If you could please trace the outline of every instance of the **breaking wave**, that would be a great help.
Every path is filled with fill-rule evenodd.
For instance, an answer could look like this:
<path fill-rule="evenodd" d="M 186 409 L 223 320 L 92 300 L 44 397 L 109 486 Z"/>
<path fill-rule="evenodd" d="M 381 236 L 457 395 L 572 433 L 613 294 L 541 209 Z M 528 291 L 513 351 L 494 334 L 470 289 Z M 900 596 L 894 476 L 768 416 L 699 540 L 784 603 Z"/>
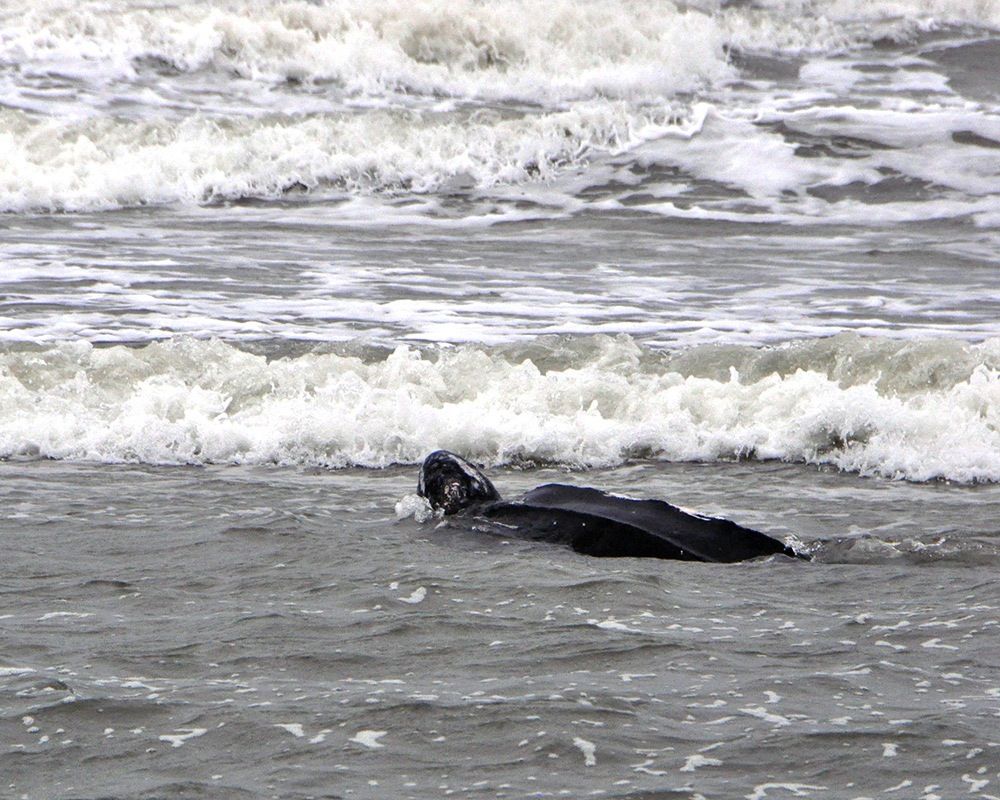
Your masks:
<path fill-rule="evenodd" d="M 196 116 L 180 121 L 145 121 L 105 119 L 35 121 L 22 112 L 0 110 L 0 147 L 9 158 L 0 169 L 0 211 L 39 210 L 89 211 L 139 205 L 282 197 L 295 190 L 347 194 L 357 191 L 426 193 L 473 187 L 482 188 L 549 178 L 597 154 L 616 153 L 672 129 L 683 134 L 694 123 L 669 109 L 636 113 L 619 103 L 598 102 L 551 114 L 506 118 L 494 111 L 425 115 L 417 111 L 382 111 L 361 115 L 338 114 L 297 118 L 276 117 L 222 120 Z"/>
<path fill-rule="evenodd" d="M 122 2 L 32 2 L 9 8 L 0 37 L 0 60 L 97 83 L 137 79 L 144 71 L 167 76 L 207 71 L 267 83 L 289 81 L 331 84 L 349 96 L 371 98 L 397 93 L 478 100 L 550 103 L 594 97 L 658 97 L 699 86 L 732 73 L 725 60 L 723 33 L 711 15 L 666 4 L 516 0 L 487 3 L 460 1 L 348 0 L 327 4 L 301 2 L 261 3 L 251 0 L 162 6 Z"/>
<path fill-rule="evenodd" d="M 911 480 L 1000 481 L 1000 339 L 972 345 L 946 340 L 899 341 L 847 335 L 768 348 L 702 347 L 674 354 L 645 350 L 628 337 L 537 340 L 518 347 L 398 348 L 393 351 L 316 351 L 270 358 L 217 341 L 175 339 L 135 348 L 70 344 L 44 349 L 7 349 L 0 358 L 0 455 L 6 458 L 38 457 L 106 462 L 292 464 L 375 467 L 419 461 L 431 449 L 447 448 L 488 464 L 554 463 L 574 467 L 607 466 L 638 458 L 690 461 L 773 459 L 829 465 L 863 474 Z"/>
<path fill-rule="evenodd" d="M 873 217 L 888 223 L 971 216 L 981 226 L 997 221 L 995 149 L 998 135 L 992 109 L 968 104 L 948 86 L 948 72 L 924 57 L 894 54 L 876 66 L 835 60 L 844 53 L 862 54 L 880 42 L 903 43 L 945 26 L 972 25 L 981 32 L 1000 26 L 1000 2 L 964 0 L 893 2 L 774 0 L 762 3 L 501 0 L 493 3 L 437 0 L 317 3 L 234 0 L 184 4 L 122 1 L 14 0 L 0 10 L 0 212 L 93 211 L 151 205 L 278 199 L 301 192 L 324 199 L 376 195 L 486 192 L 489 201 L 520 202 L 504 195 L 539 182 L 560 181 L 546 199 L 527 199 L 559 216 L 582 207 L 728 220 L 856 223 Z M 636 190 L 586 194 L 581 190 L 623 186 Z M 830 97 L 857 90 L 861 94 L 831 105 Z"/>
<path fill-rule="evenodd" d="M 918 32 L 955 24 L 1000 27 L 1000 4 L 994 0 L 773 0 L 752 4 L 700 1 L 653 4 L 615 0 L 588 1 L 500 0 L 496 2 L 417 0 L 259 3 L 254 0 L 217 0 L 211 3 L 41 0 L 13 0 L 0 11 L 0 64 L 19 64 L 23 72 L 63 75 L 97 83 L 134 79 L 145 71 L 167 76 L 206 71 L 262 82 L 332 82 L 349 94 L 371 98 L 385 92 L 471 99 L 549 103 L 595 97 L 657 98 L 733 76 L 726 47 L 769 52 L 835 52 L 881 39 L 904 40 Z"/>

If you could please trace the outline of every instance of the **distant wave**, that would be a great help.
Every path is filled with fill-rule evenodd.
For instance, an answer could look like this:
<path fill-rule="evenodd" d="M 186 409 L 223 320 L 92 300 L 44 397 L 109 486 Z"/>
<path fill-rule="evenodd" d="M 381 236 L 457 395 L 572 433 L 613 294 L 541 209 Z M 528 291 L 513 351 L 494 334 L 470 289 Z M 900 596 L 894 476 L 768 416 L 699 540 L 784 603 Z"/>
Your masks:
<path fill-rule="evenodd" d="M 712 16 L 666 3 L 654 4 L 598 0 L 582 3 L 565 0 L 503 0 L 486 3 L 469 0 L 339 0 L 335 3 L 229 1 L 182 4 L 19 0 L 0 13 L 0 62 L 17 62 L 30 71 L 48 71 L 96 83 L 135 79 L 144 72 L 170 74 L 210 71 L 259 82 L 329 82 L 350 95 L 371 98 L 388 92 L 482 100 L 548 103 L 597 97 L 660 97 L 729 75 L 722 32 Z"/>
<path fill-rule="evenodd" d="M 733 221 L 844 224 L 881 224 L 965 217 L 992 226 L 1000 213 L 996 148 L 1000 146 L 1000 121 L 978 108 L 923 108 L 918 112 L 838 106 L 758 115 L 756 122 L 705 103 L 634 107 L 619 101 L 594 100 L 563 111 L 525 114 L 481 110 L 427 113 L 411 110 L 219 119 L 196 114 L 183 120 L 40 119 L 24 112 L 0 109 L 0 139 L 7 157 L 0 165 L 0 211 L 90 211 L 149 205 L 295 197 L 306 192 L 313 199 L 341 200 L 367 194 L 388 205 L 372 222 L 391 223 L 394 198 L 419 196 L 431 204 L 420 213 L 432 217 L 435 196 L 460 196 L 501 220 L 528 204 L 540 216 L 564 215 L 584 208 Z M 858 143 L 848 158 L 830 150 L 851 134 Z"/>
<path fill-rule="evenodd" d="M 222 120 L 197 115 L 178 122 L 110 119 L 37 120 L 24 113 L 0 109 L 0 140 L 5 140 L 7 159 L 0 167 L 0 211 L 52 210 L 85 211 L 176 202 L 194 203 L 251 198 L 276 198 L 301 189 L 330 194 L 359 191 L 425 193 L 547 179 L 594 156 L 622 151 L 670 130 L 686 136 L 699 119 L 672 113 L 670 109 L 634 111 L 620 103 L 594 102 L 565 111 L 521 117 L 485 112 L 425 115 L 417 111 L 384 111 L 356 114 Z"/>
<path fill-rule="evenodd" d="M 8 349 L 0 355 L 0 457 L 28 457 L 160 464 L 261 463 L 375 467 L 419 461 L 430 449 L 444 447 L 489 464 L 555 463 L 573 467 L 607 466 L 638 458 L 690 461 L 777 459 L 827 465 L 864 474 L 912 480 L 1000 481 L 1000 338 L 974 346 L 948 340 L 899 341 L 846 335 L 771 348 L 701 347 L 672 355 L 646 350 L 627 337 L 542 340 L 523 346 L 491 349 L 471 346 L 420 351 L 403 346 L 390 353 L 315 352 L 269 360 L 219 341 L 177 339 L 136 348 L 71 344 L 44 349 Z"/>
<path fill-rule="evenodd" d="M 133 79 L 144 71 L 169 74 L 214 71 L 254 81 L 332 82 L 360 97 L 400 91 L 425 95 L 548 103 L 596 97 L 659 97 L 731 76 L 724 47 L 773 52 L 833 52 L 879 39 L 903 39 L 915 32 L 954 23 L 1000 27 L 1000 2 L 993 0 L 776 0 L 764 3 L 725 5 L 717 0 L 655 4 L 625 0 L 494 0 L 341 0 L 324 3 L 302 1 L 262 3 L 251 0 L 217 0 L 209 3 L 135 2 L 119 0 L 8 0 L 0 11 L 0 63 L 17 63 L 27 74 L 46 72 L 98 83 Z"/>
<path fill-rule="evenodd" d="M 473 204 L 461 216 L 474 221 L 522 218 L 526 205 L 537 216 L 562 216 L 586 209 L 737 222 L 875 224 L 966 218 L 988 228 L 1000 220 L 996 154 L 1000 132 L 993 104 L 972 102 L 949 84 L 948 68 L 925 56 L 893 51 L 866 62 L 876 42 L 907 42 L 949 25 L 971 25 L 943 47 L 976 41 L 1000 23 L 1000 0 L 785 1 L 751 4 L 544 0 L 414 0 L 263 3 L 245 0 L 192 3 L 43 0 L 9 0 L 0 10 L 0 211 L 12 213 L 100 211 L 143 206 L 295 198 L 331 200 L 373 197 L 384 205 L 401 196 L 433 201 L 403 213 L 404 220 L 437 218 L 434 198 L 459 196 Z M 362 225 L 346 208 L 340 218 Z M 386 212 L 373 225 L 400 217 Z"/>

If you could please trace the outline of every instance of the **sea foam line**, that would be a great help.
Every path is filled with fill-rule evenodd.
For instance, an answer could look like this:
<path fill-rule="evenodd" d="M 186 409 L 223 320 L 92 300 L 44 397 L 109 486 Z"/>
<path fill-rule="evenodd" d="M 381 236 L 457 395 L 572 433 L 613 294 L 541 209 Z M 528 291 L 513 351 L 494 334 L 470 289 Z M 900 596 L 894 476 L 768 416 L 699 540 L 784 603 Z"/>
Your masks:
<path fill-rule="evenodd" d="M 218 341 L 176 340 L 141 348 L 66 346 L 39 352 L 9 352 L 0 357 L 0 454 L 4 456 L 163 464 L 260 463 L 375 467 L 420 461 L 430 450 L 444 447 L 489 464 L 540 462 L 583 467 L 611 466 L 635 457 L 697 462 L 738 458 L 776 459 L 831 465 L 854 472 L 920 481 L 941 478 L 965 482 L 1000 480 L 1000 375 L 994 362 L 998 342 L 967 349 L 971 363 L 924 389 L 918 381 L 832 377 L 818 361 L 812 369 L 797 367 L 743 378 L 735 367 L 724 377 L 688 368 L 685 374 L 626 338 L 596 339 L 591 353 L 576 362 L 539 368 L 532 360 L 474 346 L 428 352 L 404 346 L 371 361 L 327 352 L 270 360 Z M 908 366 L 920 375 L 928 364 Z"/>

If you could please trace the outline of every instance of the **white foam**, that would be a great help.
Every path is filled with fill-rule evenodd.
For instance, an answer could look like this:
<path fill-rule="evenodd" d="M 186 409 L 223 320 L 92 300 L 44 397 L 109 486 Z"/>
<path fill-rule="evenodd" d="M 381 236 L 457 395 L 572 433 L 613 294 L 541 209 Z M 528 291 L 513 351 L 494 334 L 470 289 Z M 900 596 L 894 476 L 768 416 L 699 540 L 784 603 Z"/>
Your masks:
<path fill-rule="evenodd" d="M 172 747 L 176 748 L 184 745 L 187 741 L 205 735 L 208 729 L 202 728 L 178 728 L 181 733 L 160 735 L 159 740 L 170 743 Z"/>
<path fill-rule="evenodd" d="M 444 97 L 553 102 L 590 96 L 657 97 L 730 73 L 723 54 L 723 36 L 712 16 L 681 11 L 669 4 L 653 7 L 600 0 L 584 4 L 563 0 L 499 0 L 495 3 L 385 0 L 351 0 L 325 5 L 296 2 L 265 4 L 244 0 L 218 4 L 158 5 L 117 0 L 67 5 L 60 0 L 11 0 L 0 17 L 0 60 L 20 62 L 27 73 L 51 72 L 100 85 L 134 78 L 149 58 L 179 73 L 217 72 L 247 80 L 277 83 L 290 79 L 307 82 L 332 82 L 344 95 L 367 99 L 399 93 Z"/>
<path fill-rule="evenodd" d="M 918 90 L 955 95 L 930 62 L 896 59 L 876 108 L 868 96 L 846 112 L 830 103 L 832 95 L 854 92 L 873 74 L 840 57 L 879 38 L 901 38 L 950 23 L 1000 25 L 998 0 L 949 0 L 884 2 L 775 0 L 762 4 L 659 4 L 518 0 L 444 2 L 440 0 L 262 4 L 248 0 L 198 4 L 9 0 L 0 11 L 0 63 L 14 65 L 17 78 L 0 76 L 0 211 L 94 211 L 152 204 L 192 204 L 240 198 L 277 198 L 302 189 L 343 204 L 323 211 L 345 224 L 371 223 L 371 195 L 413 195 L 425 202 L 380 208 L 374 224 L 477 224 L 623 207 L 626 196 L 584 200 L 578 190 L 613 180 L 628 186 L 638 181 L 627 156 L 609 172 L 607 159 L 637 151 L 637 166 L 672 165 L 684 175 L 641 187 L 659 201 L 626 207 L 668 216 L 759 222 L 884 223 L 972 215 L 978 225 L 993 226 L 1000 211 L 994 149 L 952 142 L 951 134 L 970 131 L 994 140 L 995 114 L 952 95 L 920 104 L 899 95 Z M 825 116 L 833 133 L 880 141 L 905 129 L 907 146 L 873 151 L 862 158 L 800 157 L 787 137 L 759 123 L 808 122 L 809 115 Z M 729 46 L 772 54 L 821 53 L 802 67 L 795 92 L 734 93 L 726 89 L 738 73 L 724 55 Z M 960 196 L 886 203 L 823 200 L 808 190 L 877 184 L 888 170 L 950 188 Z M 432 196 L 472 190 L 506 201 L 450 216 Z M 689 179 L 719 182 L 746 195 L 677 203 Z M 694 124 L 682 96 L 696 91 L 716 104 L 707 125 Z M 48 101 L 31 82 L 53 76 L 71 84 Z M 527 198 L 539 203 L 531 212 L 516 206 Z M 545 187 L 522 196 L 522 186 Z M 910 114 L 891 106 L 911 103 Z"/>
<path fill-rule="evenodd" d="M 838 105 L 722 109 L 709 104 L 649 106 L 601 98 L 576 103 L 570 109 L 503 113 L 480 110 L 424 114 L 407 110 L 380 110 L 290 117 L 233 118 L 224 123 L 198 114 L 181 119 L 43 118 L 0 107 L 0 208 L 4 211 L 98 210 L 152 204 L 193 204 L 243 198 L 279 198 L 303 190 L 339 204 L 325 210 L 341 224 L 389 224 L 482 225 L 541 216 L 559 216 L 587 209 L 624 209 L 637 169 L 670 166 L 685 176 L 645 182 L 641 190 L 648 200 L 627 205 L 630 210 L 685 218 L 762 222 L 887 225 L 908 221 L 973 216 L 979 225 L 990 225 L 1000 212 L 1000 172 L 993 148 L 956 143 L 952 137 L 960 132 L 1000 141 L 995 115 L 971 106 L 902 105 L 889 97 L 880 109 Z M 852 136 L 884 145 L 852 159 L 823 155 L 804 159 L 784 134 L 761 123 L 817 137 Z M 906 193 L 872 205 L 857 194 L 860 187 L 879 185 L 891 173 L 951 190 L 926 197 Z M 488 192 L 496 204 L 469 208 L 458 218 L 442 212 L 437 193 Z M 687 180 L 718 182 L 740 194 L 678 202 Z M 579 190 L 614 179 L 624 187 L 617 195 L 582 201 Z M 391 200 L 402 193 L 424 201 L 396 208 Z M 812 195 L 816 191 L 853 191 L 840 199 Z M 527 199 L 538 204 L 530 210 L 516 207 Z"/>
<path fill-rule="evenodd" d="M 894 108 L 890 103 L 881 108 L 860 108 L 850 105 L 826 106 L 768 115 L 764 119 L 779 119 L 796 130 L 819 136 L 852 136 L 877 142 L 888 147 L 873 151 L 863 159 L 864 168 L 842 177 L 870 183 L 889 170 L 952 188 L 972 196 L 995 194 L 1000 183 L 1000 170 L 995 153 L 988 148 L 955 145 L 952 138 L 958 132 L 971 133 L 992 141 L 1000 140 L 1000 124 L 995 115 L 964 103 L 953 106 L 928 106 L 903 103 Z"/>
<path fill-rule="evenodd" d="M 912 38 L 918 32 L 938 29 L 947 25 L 966 24 L 1000 28 L 1000 4 L 995 0 L 827 0 L 805 4 L 798 0 L 769 0 L 765 3 L 742 4 L 725 9 L 719 16 L 726 40 L 733 46 L 750 51 L 792 54 L 833 53 L 884 39 L 902 41 Z"/>
<path fill-rule="evenodd" d="M 396 519 L 401 520 L 411 517 L 418 522 L 425 522 L 435 516 L 435 512 L 427 499 L 415 494 L 411 494 L 405 496 L 398 501 L 395 506 Z M 396 588 L 394 585 L 389 588 Z"/>
<path fill-rule="evenodd" d="M 0 8 L 0 63 L 14 66 L 0 80 L 0 211 L 88 211 L 141 205 L 277 197 L 294 188 L 343 198 L 375 193 L 455 191 L 544 180 L 584 166 L 589 158 L 628 149 L 638 131 L 671 117 L 669 98 L 726 80 L 736 74 L 725 57 L 723 32 L 712 15 L 667 5 L 652 7 L 601 0 L 581 4 L 566 0 L 499 0 L 495 3 L 392 0 L 265 4 L 249 0 L 195 4 L 34 0 L 10 0 Z M 411 207 L 386 215 L 397 224 L 438 217 L 434 203 L 423 209 Z M 35 82 L 52 77 L 67 84 L 64 91 L 40 92 Z M 469 214 L 471 223 L 517 217 L 512 214 Z M 351 223 L 362 210 L 348 204 L 338 211 Z"/>
<path fill-rule="evenodd" d="M 680 125 L 629 150 L 629 162 L 644 167 L 669 165 L 696 179 L 722 184 L 737 194 L 681 203 L 670 189 L 677 181 L 642 187 L 651 199 L 627 207 L 673 217 L 766 223 L 888 225 L 924 219 L 943 219 L 972 216 L 984 226 L 1000 211 L 1000 168 L 993 147 L 957 144 L 953 136 L 972 133 L 986 141 L 1000 141 L 1000 128 L 994 115 L 964 102 L 928 105 L 897 100 L 890 94 L 876 107 L 789 102 L 750 111 L 699 104 L 691 114 L 703 123 L 691 134 Z M 878 144 L 851 159 L 820 153 L 804 159 L 790 134 L 830 139 L 844 135 Z M 910 190 L 872 204 L 862 197 L 860 188 L 882 185 L 888 175 L 899 175 L 914 183 L 924 181 L 941 189 L 926 197 Z M 605 208 L 624 208 L 615 197 L 602 201 Z"/>
<path fill-rule="evenodd" d="M 568 0 L 498 0 L 489 4 L 435 0 L 354 0 L 322 5 L 300 2 L 265 4 L 244 0 L 215 4 L 134 3 L 127 0 L 69 3 L 63 0 L 8 0 L 0 12 L 0 60 L 19 64 L 26 74 L 55 74 L 104 86 L 136 77 L 150 58 L 175 74 L 216 73 L 257 82 L 332 82 L 342 94 L 368 100 L 383 94 L 397 94 L 548 102 L 594 96 L 657 97 L 729 75 L 722 45 L 775 52 L 832 52 L 885 37 L 902 38 L 915 31 L 957 22 L 1000 26 L 1000 5 L 994 0 L 839 0 L 808 4 L 791 0 L 725 7 L 711 0 L 685 11 L 672 4 L 623 4 L 607 0 L 579 3 Z"/>
<path fill-rule="evenodd" d="M 426 587 L 421 586 L 416 589 L 407 597 L 399 598 L 400 602 L 411 604 L 417 604 L 422 602 L 426 598 L 427 592 Z"/>
<path fill-rule="evenodd" d="M 710 766 L 720 766 L 723 762 L 718 759 L 704 756 L 700 754 L 694 754 L 686 758 L 685 763 L 680 769 L 681 772 L 693 772 L 701 767 Z"/>
<path fill-rule="evenodd" d="M 759 800 L 776 795 L 768 794 L 773 790 L 781 790 L 783 796 L 789 796 L 784 793 L 790 793 L 794 797 L 812 797 L 814 792 L 828 790 L 826 786 L 789 782 L 769 782 L 754 786 L 752 794 L 743 795 L 749 800 Z"/>
<path fill-rule="evenodd" d="M 224 125 L 210 118 L 194 115 L 181 120 L 73 119 L 33 119 L 22 112 L 0 108 L 0 210 L 96 210 L 149 204 L 194 203 L 243 198 L 275 198 L 301 188 L 336 199 L 360 192 L 408 192 L 422 194 L 448 189 L 456 181 L 475 188 L 549 179 L 597 154 L 621 152 L 683 121 L 672 109 L 636 110 L 621 102 L 600 100 L 576 105 L 572 110 L 511 117 L 483 111 L 427 116 L 401 111 L 325 115 L 302 118 L 233 119 Z"/>
<path fill-rule="evenodd" d="M 579 737 L 574 737 L 573 742 L 574 746 L 581 750 L 584 756 L 584 765 L 588 767 L 596 765 L 596 745 L 592 742 Z"/>
<path fill-rule="evenodd" d="M 831 162 L 824 159 L 803 159 L 795 155 L 795 145 L 743 119 L 728 116 L 705 104 L 695 107 L 704 123 L 690 136 L 663 135 L 636 151 L 635 158 L 640 165 L 665 164 L 679 166 L 695 178 L 716 181 L 741 189 L 753 197 L 779 197 L 783 192 L 798 190 L 809 185 L 826 182 L 845 183 L 869 177 L 869 169 L 849 162 Z"/>
<path fill-rule="evenodd" d="M 355 357 L 315 353 L 271 361 L 221 342 L 178 339 L 137 348 L 96 348 L 83 343 L 40 350 L 0 352 L 0 455 L 110 462 L 296 464 L 381 467 L 396 463 L 418 463 L 431 449 L 446 448 L 488 465 L 527 460 L 582 467 L 609 466 L 637 456 L 684 461 L 751 457 L 828 464 L 859 473 L 915 480 L 1000 481 L 1000 340 L 973 346 L 944 341 L 917 344 L 847 337 L 784 348 L 729 353 L 745 371 L 715 376 L 717 351 L 693 351 L 683 372 L 626 338 L 592 340 L 593 352 L 574 365 L 540 370 L 532 361 L 473 346 L 426 352 L 401 346 L 387 357 L 368 362 Z M 87 612 L 51 612 L 53 616 L 80 616 Z"/>
<path fill-rule="evenodd" d="M 0 677 L 5 677 L 29 674 L 35 672 L 35 670 L 31 668 L 11 667 L 0 667 Z"/>
<path fill-rule="evenodd" d="M 832 0 L 823 11 L 833 18 L 843 20 L 883 20 L 895 22 L 908 19 L 910 23 L 917 20 L 924 28 L 931 28 L 944 24 L 971 23 L 1000 28 L 1000 3 L 995 0 Z"/>
<path fill-rule="evenodd" d="M 921 646 L 926 649 L 942 649 L 955 651 L 960 649 L 956 646 L 942 643 L 939 638 L 934 638 L 921 643 Z"/>
<path fill-rule="evenodd" d="M 783 727 L 791 724 L 791 721 L 785 717 L 768 711 L 762 706 L 753 706 L 739 709 L 743 713 L 769 723 L 777 727 Z"/>
<path fill-rule="evenodd" d="M 366 729 L 359 731 L 352 737 L 348 741 L 359 744 L 370 749 L 375 749 L 385 747 L 378 740 L 386 735 L 387 731 L 379 731 Z"/>
<path fill-rule="evenodd" d="M 627 626 L 623 623 L 610 618 L 602 621 L 594 619 L 588 619 L 588 623 L 598 628 L 606 630 L 612 630 L 621 632 L 638 633 L 642 632 L 640 629 Z"/>

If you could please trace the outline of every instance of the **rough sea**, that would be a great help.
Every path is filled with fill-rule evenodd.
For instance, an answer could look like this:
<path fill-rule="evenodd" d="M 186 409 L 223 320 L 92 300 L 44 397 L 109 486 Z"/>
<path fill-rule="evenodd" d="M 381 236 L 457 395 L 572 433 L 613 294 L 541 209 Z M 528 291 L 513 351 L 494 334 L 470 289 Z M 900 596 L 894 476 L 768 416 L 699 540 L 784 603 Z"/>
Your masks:
<path fill-rule="evenodd" d="M 609 798 L 641 800 L 937 800 L 1000 796 L 1000 0 L 648 0 L 299 0 L 0 0 L 0 798 L 31 800 Z M 480 463 L 506 498 L 552 480 L 660 499 L 759 529 L 813 556 L 810 563 L 779 557 L 729 565 L 585 557 L 566 549 L 443 527 L 415 495 L 418 463 L 440 447 Z"/>

